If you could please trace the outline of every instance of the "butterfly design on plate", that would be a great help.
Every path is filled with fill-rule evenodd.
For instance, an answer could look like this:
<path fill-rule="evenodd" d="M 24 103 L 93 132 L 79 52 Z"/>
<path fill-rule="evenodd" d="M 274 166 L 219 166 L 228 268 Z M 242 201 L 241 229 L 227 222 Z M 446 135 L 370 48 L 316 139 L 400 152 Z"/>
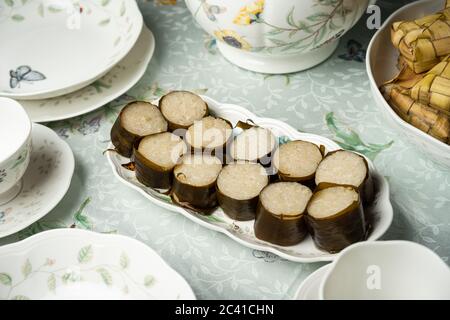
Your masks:
<path fill-rule="evenodd" d="M 347 52 L 338 56 L 338 57 L 347 61 L 352 61 L 363 62 L 365 61 L 366 51 L 363 47 L 362 44 L 355 40 L 349 40 L 347 44 Z"/>
<path fill-rule="evenodd" d="M 32 82 L 45 80 L 46 78 L 43 74 L 37 71 L 33 70 L 32 69 L 31 67 L 27 66 L 21 66 L 14 70 L 10 70 L 10 87 L 13 89 L 18 87 L 20 88 L 21 81 L 22 82 Z"/>
<path fill-rule="evenodd" d="M 206 0 L 202 0 L 202 6 L 203 10 L 208 18 L 208 19 L 212 21 L 216 21 L 217 20 L 216 15 L 219 14 L 226 12 L 226 7 L 221 6 L 217 5 L 212 5 L 208 4 Z"/>
<path fill-rule="evenodd" d="M 79 132 L 84 135 L 87 135 L 95 133 L 99 130 L 101 122 L 101 118 L 102 117 L 98 116 L 88 120 L 83 120 L 79 125 L 77 128 L 78 132 Z"/>

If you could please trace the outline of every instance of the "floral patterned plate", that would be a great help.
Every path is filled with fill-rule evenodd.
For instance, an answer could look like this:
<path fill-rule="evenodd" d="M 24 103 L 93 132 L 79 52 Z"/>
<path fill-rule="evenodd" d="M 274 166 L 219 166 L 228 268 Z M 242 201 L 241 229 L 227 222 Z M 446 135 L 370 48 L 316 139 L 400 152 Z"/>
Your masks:
<path fill-rule="evenodd" d="M 70 93 L 86 86 L 103 76 L 129 53 L 138 38 L 143 25 L 143 19 L 135 0 L 62 0 L 58 1 L 38 0 L 0 0 L 0 42 L 2 46 L 0 53 L 0 95 L 16 99 L 44 99 Z"/>
<path fill-rule="evenodd" d="M 76 229 L 59 229 L 41 233 L 23 241 L 0 248 L 0 299 L 24 300 L 29 299 L 62 299 L 116 300 L 131 299 L 173 299 L 194 300 L 195 296 L 190 287 L 184 279 L 164 262 L 160 256 L 150 248 L 137 240 L 120 235 L 102 234 Z"/>
<path fill-rule="evenodd" d="M 18 196 L 11 201 L 5 204 L 0 206 L 0 238 L 13 234 L 27 227 L 47 214 L 59 203 L 66 193 L 69 188 L 72 178 L 74 170 L 74 157 L 72 151 L 66 142 L 61 139 L 54 131 L 44 126 L 38 124 L 34 124 L 32 130 L 32 151 L 29 165 L 23 177 L 23 184 L 22 189 Z"/>
<path fill-rule="evenodd" d="M 118 97 L 127 91 L 142 78 L 153 55 L 155 48 L 155 40 L 153 34 L 145 25 L 136 44 L 126 57 L 120 62 L 109 72 L 103 77 L 85 88 L 69 94 L 49 99 L 37 100 L 24 100 L 20 102 L 34 122 L 47 122 L 61 120 L 78 116 L 94 110 L 104 105 Z"/>
<path fill-rule="evenodd" d="M 115 175 L 121 181 L 141 193 L 152 202 L 159 206 L 182 214 L 191 220 L 207 228 L 223 233 L 239 243 L 250 248 L 273 253 L 281 257 L 293 261 L 304 262 L 331 261 L 337 256 L 316 248 L 310 236 L 297 246 L 285 247 L 274 245 L 260 240 L 255 237 L 253 229 L 253 221 L 241 222 L 232 220 L 226 216 L 219 207 L 212 214 L 208 216 L 183 208 L 172 203 L 171 198 L 143 185 L 136 180 L 134 172 L 128 170 L 121 165 L 128 163 L 129 159 L 123 157 L 114 152 L 108 152 L 107 157 Z M 237 105 L 219 103 L 210 98 L 203 96 L 213 115 L 227 119 L 234 125 L 239 121 L 246 121 L 250 119 L 255 123 L 263 127 L 269 128 L 278 137 L 281 143 L 291 140 L 298 139 L 309 141 L 326 147 L 327 151 L 338 150 L 339 146 L 334 142 L 326 138 L 317 135 L 299 132 L 284 122 L 268 118 L 260 118 L 246 109 Z M 375 185 L 376 193 L 376 198 L 372 206 L 366 209 L 374 218 L 371 232 L 368 237 L 369 241 L 377 240 L 386 232 L 392 222 L 393 212 L 389 197 L 389 187 L 386 179 L 376 171 L 371 161 L 367 159 Z"/>

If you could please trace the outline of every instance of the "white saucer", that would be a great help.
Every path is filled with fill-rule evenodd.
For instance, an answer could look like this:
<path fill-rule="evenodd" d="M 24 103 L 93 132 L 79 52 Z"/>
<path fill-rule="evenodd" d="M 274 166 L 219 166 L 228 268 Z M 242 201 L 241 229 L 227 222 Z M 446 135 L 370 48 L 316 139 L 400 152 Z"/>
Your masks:
<path fill-rule="evenodd" d="M 59 138 L 55 132 L 48 128 L 38 124 L 34 124 L 32 131 L 32 150 L 30 163 L 22 180 L 22 189 L 17 197 L 5 204 L 0 206 L 0 238 L 6 237 L 19 231 L 27 227 L 47 214 L 59 203 L 66 193 L 69 188 L 72 178 L 74 170 L 74 157 L 72 151 L 66 142 Z"/>
<path fill-rule="evenodd" d="M 142 78 L 153 55 L 155 47 L 155 40 L 153 34 L 145 25 L 136 44 L 127 56 L 106 75 L 89 86 L 75 92 L 62 96 L 50 99 L 38 100 L 24 100 L 20 102 L 34 122 L 48 122 L 66 119 L 78 116 L 94 110 L 106 104 L 120 96 L 126 92 Z"/>
<path fill-rule="evenodd" d="M 321 282 L 324 277 L 331 266 L 331 264 L 328 264 L 318 269 L 307 277 L 302 283 L 297 291 L 295 295 L 295 300 L 319 300 L 319 290 Z"/>
<path fill-rule="evenodd" d="M 116 178 L 129 187 L 144 195 L 149 201 L 162 208 L 179 213 L 194 222 L 208 229 L 220 232 L 237 242 L 252 249 L 273 253 L 287 260 L 305 263 L 310 263 L 322 261 L 332 261 L 337 257 L 337 253 L 331 253 L 317 248 L 311 236 L 306 237 L 304 241 L 294 246 L 285 247 L 271 244 L 257 238 L 254 233 L 254 221 L 236 221 L 227 216 L 219 206 L 210 215 L 206 216 L 193 210 L 188 210 L 171 202 L 170 197 L 145 186 L 138 181 L 134 172 L 127 169 L 122 165 L 130 160 L 113 152 L 107 152 L 107 157 Z M 234 125 L 239 121 L 245 122 L 249 118 L 255 124 L 270 130 L 282 141 L 297 140 L 309 141 L 316 144 L 325 146 L 328 152 L 339 149 L 338 145 L 328 138 L 312 134 L 300 132 L 286 123 L 279 120 L 259 117 L 242 106 L 222 103 L 206 96 L 201 97 L 208 105 L 210 114 L 228 120 Z M 369 234 L 366 241 L 374 241 L 379 239 L 388 229 L 392 222 L 393 216 L 393 210 L 389 195 L 389 186 L 385 177 L 377 171 L 370 159 L 367 159 L 369 166 L 370 173 L 373 179 L 376 192 L 375 198 L 372 205 L 366 208 L 370 215 L 374 217 L 370 234 Z M 157 106 L 158 101 L 152 101 Z M 111 143 L 109 148 L 114 148 Z"/>

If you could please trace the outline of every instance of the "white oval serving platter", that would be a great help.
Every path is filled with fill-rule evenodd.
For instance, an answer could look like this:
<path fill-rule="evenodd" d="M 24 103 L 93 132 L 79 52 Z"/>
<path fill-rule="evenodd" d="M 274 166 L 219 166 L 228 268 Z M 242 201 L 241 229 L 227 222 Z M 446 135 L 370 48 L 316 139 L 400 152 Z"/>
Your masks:
<path fill-rule="evenodd" d="M 406 137 L 411 143 L 415 144 L 421 152 L 435 161 L 435 162 L 450 169 L 450 146 L 438 140 L 415 127 L 405 121 L 394 112 L 383 96 L 378 88 L 387 81 L 393 78 L 398 73 L 397 62 L 399 54 L 397 49 L 391 43 L 391 35 L 390 30 L 392 23 L 396 21 L 416 19 L 443 9 L 445 4 L 445 0 L 422 0 L 407 5 L 401 8 L 392 14 L 374 36 L 369 44 L 367 52 L 366 67 L 374 99 L 379 109 L 384 115 L 387 120 L 391 123 L 401 135 Z"/>
<path fill-rule="evenodd" d="M 41 99 L 53 97 L 75 91 L 95 81 L 104 75 L 129 53 L 137 40 L 143 25 L 143 19 L 136 2 L 132 0 L 117 0 L 113 1 L 95 0 L 36 0 L 20 1 L 0 0 L 0 41 L 2 48 L 0 55 L 0 96 L 18 99 Z"/>
<path fill-rule="evenodd" d="M 104 76 L 90 85 L 79 90 L 65 95 L 53 98 L 40 100 L 25 100 L 19 101 L 34 122 L 49 122 L 62 120 L 78 116 L 95 110 L 110 102 L 125 93 L 139 81 L 143 76 L 154 53 L 155 47 L 155 39 L 152 33 L 145 25 L 137 42 L 129 54 Z"/>
<path fill-rule="evenodd" d="M 173 299 L 191 300 L 195 299 L 195 295 L 185 279 L 165 263 L 163 259 L 153 250 L 144 244 L 134 239 L 120 235 L 102 234 L 76 229 L 59 229 L 40 233 L 20 242 L 0 247 L 0 299 L 22 300 L 26 299 L 39 300 L 124 300 Z"/>
<path fill-rule="evenodd" d="M 332 261 L 337 255 L 317 249 L 310 236 L 296 246 L 285 247 L 274 245 L 256 238 L 253 229 L 253 221 L 242 222 L 233 220 L 224 214 L 219 207 L 209 216 L 203 215 L 188 209 L 173 204 L 169 196 L 164 195 L 138 182 L 133 171 L 129 171 L 122 166 L 130 161 L 114 152 L 108 152 L 107 157 L 116 177 L 128 186 L 138 191 L 155 204 L 163 208 L 180 213 L 191 220 L 209 229 L 221 232 L 237 242 L 249 248 L 270 252 L 288 260 L 299 262 L 305 262 Z M 324 137 L 312 134 L 300 132 L 287 124 L 278 120 L 258 117 L 246 109 L 236 105 L 220 103 L 206 96 L 201 96 L 208 104 L 211 114 L 229 120 L 234 127 L 238 121 L 246 121 L 250 118 L 255 124 L 269 129 L 282 141 L 299 139 L 313 142 L 318 145 L 324 145 L 328 151 L 340 149 L 336 143 Z M 371 232 L 366 240 L 373 241 L 378 239 L 388 230 L 393 218 L 393 211 L 389 196 L 389 187 L 385 178 L 376 171 L 372 163 L 368 160 L 371 174 L 375 183 L 376 193 L 376 198 L 371 208 L 366 208 L 374 218 Z M 110 147 L 114 148 L 111 143 Z"/>

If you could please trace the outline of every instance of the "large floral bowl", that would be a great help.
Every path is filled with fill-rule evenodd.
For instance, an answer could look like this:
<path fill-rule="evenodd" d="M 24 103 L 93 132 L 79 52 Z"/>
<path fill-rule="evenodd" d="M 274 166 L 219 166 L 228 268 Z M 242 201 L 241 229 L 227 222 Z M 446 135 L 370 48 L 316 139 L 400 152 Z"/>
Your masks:
<path fill-rule="evenodd" d="M 210 34 L 218 40 L 218 46 L 222 54 L 233 63 L 243 68 L 262 73 L 287 73 L 303 70 L 314 66 L 328 58 L 337 47 L 339 38 L 344 34 L 358 21 L 372 1 L 368 0 L 244 0 L 240 1 L 218 0 L 186 0 L 186 4 L 199 24 Z"/>

